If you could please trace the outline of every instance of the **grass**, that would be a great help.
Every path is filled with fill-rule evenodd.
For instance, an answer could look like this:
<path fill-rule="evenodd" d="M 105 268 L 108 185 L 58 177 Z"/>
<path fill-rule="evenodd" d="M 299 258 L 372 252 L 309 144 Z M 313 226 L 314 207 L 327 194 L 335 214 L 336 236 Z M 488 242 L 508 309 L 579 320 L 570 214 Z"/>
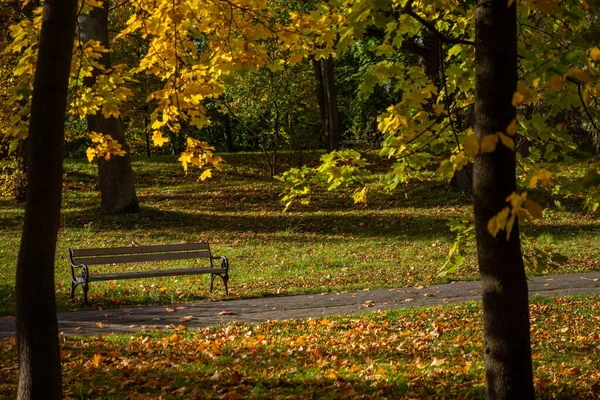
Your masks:
<path fill-rule="evenodd" d="M 95 188 L 95 166 L 79 160 L 67 160 L 56 262 L 57 305 L 60 312 L 84 308 L 79 295 L 70 301 L 70 275 L 66 247 L 102 247 L 187 242 L 209 239 L 214 253 L 231 259 L 231 298 L 405 286 L 478 279 L 474 249 L 468 250 L 465 265 L 443 279 L 437 276 L 454 238 L 445 223 L 471 212 L 469 197 L 452 192 L 443 181 L 420 186 L 407 196 L 388 197 L 374 196 L 367 207 L 353 205 L 350 193 L 317 191 L 310 206 L 295 206 L 285 214 L 279 201 L 280 184 L 269 177 L 261 154 L 237 154 L 225 156 L 229 164 L 211 180 L 197 184 L 198 172 L 185 176 L 173 156 L 133 160 L 141 213 L 111 217 L 98 212 L 100 200 Z M 464 304 L 340 317 L 274 322 L 252 325 L 239 323 L 191 331 L 183 325 L 149 333 L 85 337 L 61 336 L 64 387 L 67 398 L 289 398 L 484 398 L 481 303 Z M 600 297 L 531 299 L 532 339 L 536 392 L 541 399 L 596 398 L 600 393 L 600 338 L 596 330 L 600 319 Z M 529 195 L 547 207 L 544 221 L 523 228 L 535 244 L 554 249 L 570 258 L 553 273 L 600 270 L 599 215 L 584 212 L 579 198 L 560 198 L 538 190 Z M 177 277 L 91 283 L 91 308 L 224 299 L 221 286 L 210 295 L 207 276 Z M 24 209 L 7 198 L 0 198 L 0 316 L 14 313 L 14 275 Z M 0 398 L 14 398 L 18 381 L 15 339 L 0 342 Z M 581 166 L 565 165 L 564 174 L 571 174 Z M 287 154 L 286 166 L 294 165 L 293 155 Z M 190 265 L 180 261 L 163 267 Z M 130 268 L 154 268 L 149 265 L 135 265 Z"/>
<path fill-rule="evenodd" d="M 174 398 L 256 399 L 427 398 L 484 398 L 483 348 L 481 303 L 472 303 L 356 315 L 252 324 L 236 323 L 225 326 L 191 330 L 181 326 L 148 333 L 86 337 L 61 336 L 61 347 L 65 394 L 68 399 L 101 398 L 169 399 Z M 533 298 L 531 304 L 533 363 L 537 396 L 542 399 L 575 399 L 596 398 L 600 393 L 600 338 L 597 327 L 600 322 L 600 296 L 568 298 Z M 0 377 L 0 398 L 15 398 L 17 382 L 17 358 L 15 341 L 11 339 L 0 343 L 0 357 L 3 373 Z"/>
<path fill-rule="evenodd" d="M 464 267 L 442 279 L 437 276 L 454 238 L 446 226 L 447 221 L 470 212 L 470 198 L 453 192 L 445 182 L 435 182 L 419 187 L 407 196 L 392 197 L 374 196 L 367 207 L 353 205 L 351 193 L 318 191 L 309 206 L 295 206 L 284 214 L 279 199 L 281 184 L 270 177 L 262 154 L 226 154 L 228 163 L 223 171 L 204 183 L 196 183 L 198 171 L 186 176 L 174 157 L 134 158 L 133 162 L 141 211 L 132 215 L 109 216 L 99 213 L 99 193 L 95 190 L 96 166 L 81 160 L 67 160 L 56 262 L 57 303 L 59 311 L 74 310 L 82 307 L 79 288 L 75 301 L 70 300 L 70 272 L 66 248 L 129 246 L 133 240 L 140 245 L 209 240 L 215 255 L 226 255 L 231 261 L 231 298 L 415 285 L 477 279 L 474 251 L 469 250 Z M 553 198 L 541 192 L 536 195 L 549 207 L 544 222 L 523 227 L 528 235 L 568 256 L 570 262 L 554 271 L 562 273 L 600 269 L 599 224 L 598 216 L 584 213 L 577 201 L 567 200 L 561 209 L 552 206 Z M 212 294 L 208 292 L 208 277 L 204 275 L 91 283 L 90 298 L 92 307 L 108 307 L 129 304 L 163 303 L 224 298 L 220 287 Z M 0 315 L 12 314 L 14 309 L 14 275 L 24 209 L 7 198 L 0 198 Z M 293 154 L 284 155 L 284 167 L 294 166 Z M 156 268 L 150 264 L 130 267 L 142 269 Z M 309 162 L 316 162 L 318 155 L 313 153 Z"/>

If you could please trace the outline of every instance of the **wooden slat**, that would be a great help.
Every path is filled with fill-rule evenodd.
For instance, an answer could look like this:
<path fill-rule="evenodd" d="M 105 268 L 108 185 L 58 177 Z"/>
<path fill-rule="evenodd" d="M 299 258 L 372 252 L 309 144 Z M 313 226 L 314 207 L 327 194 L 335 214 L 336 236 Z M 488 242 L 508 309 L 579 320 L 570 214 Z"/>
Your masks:
<path fill-rule="evenodd" d="M 76 264 L 96 265 L 103 264 L 115 264 L 124 263 L 147 262 L 190 259 L 201 258 L 209 258 L 211 253 L 207 250 L 203 250 L 199 251 L 195 251 L 176 253 L 135 254 L 131 255 L 114 255 L 103 257 L 74 257 L 72 261 Z"/>
<path fill-rule="evenodd" d="M 93 275 L 89 275 L 89 281 L 103 281 L 107 280 L 130 279 L 149 277 L 174 276 L 197 274 L 220 273 L 226 273 L 226 268 L 204 268 L 200 267 L 198 268 L 175 269 L 167 270 L 141 271 L 122 273 L 112 273 Z"/>
<path fill-rule="evenodd" d="M 205 241 L 197 243 L 189 243 L 179 244 L 161 245 L 139 246 L 107 248 L 81 249 L 72 249 L 74 257 L 103 256 L 109 255 L 132 254 L 137 254 L 152 253 L 185 251 L 200 250 L 209 250 L 209 243 Z"/>

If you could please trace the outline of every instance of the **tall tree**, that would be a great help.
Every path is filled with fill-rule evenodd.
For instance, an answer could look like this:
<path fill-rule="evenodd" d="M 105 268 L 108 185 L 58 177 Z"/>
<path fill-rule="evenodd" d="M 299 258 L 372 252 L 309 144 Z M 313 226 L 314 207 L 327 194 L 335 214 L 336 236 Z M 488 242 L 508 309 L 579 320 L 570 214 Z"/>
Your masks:
<path fill-rule="evenodd" d="M 87 116 L 88 130 L 110 136 L 121 145 L 123 149 L 127 151 L 126 155 L 108 158 L 98 157 L 98 183 L 101 194 L 101 209 L 108 214 L 118 214 L 139 211 L 139 206 L 135 190 L 133 172 L 131 166 L 126 140 L 120 120 L 114 117 L 107 117 L 99 110 L 96 114 Z M 93 40 L 98 41 L 105 49 L 109 49 L 108 24 L 109 0 L 104 0 L 101 7 L 93 7 L 89 13 L 82 13 L 78 16 L 79 38 L 83 43 Z M 111 68 L 110 52 L 104 52 L 97 62 L 101 68 L 95 67 L 91 76 L 84 81 L 87 86 L 93 86 L 100 75 Z"/>
<path fill-rule="evenodd" d="M 339 112 L 337 100 L 337 93 L 335 83 L 334 62 L 331 54 L 328 58 L 320 60 L 313 59 L 312 62 L 316 80 L 317 80 L 317 95 L 326 144 L 327 150 L 330 151 L 339 149 L 340 143 L 340 127 Z"/>
<path fill-rule="evenodd" d="M 518 224 L 514 224 L 508 238 L 504 235 L 492 236 L 488 230 L 488 221 L 506 207 L 506 198 L 516 190 L 516 160 L 514 150 L 498 144 L 495 151 L 477 155 L 475 159 L 473 178 L 475 216 L 478 260 L 483 290 L 485 373 L 488 399 L 533 399 L 534 395 L 531 358 L 527 284 L 520 244 Z M 517 91 L 517 44 L 516 5 L 514 1 L 508 8 L 506 0 L 479 0 L 476 11 L 476 53 L 475 130 L 477 138 L 481 141 L 488 135 L 504 132 L 516 116 L 516 110 L 512 103 L 513 94 Z"/>
<path fill-rule="evenodd" d="M 29 160 L 27 193 L 23 233 L 18 258 L 16 282 L 16 325 L 19 360 L 19 376 L 18 399 L 62 399 L 62 386 L 54 285 L 54 263 L 61 202 L 62 176 L 62 151 L 68 82 L 71 62 L 77 0 L 45 0 L 44 13 L 34 83 L 28 141 Z"/>

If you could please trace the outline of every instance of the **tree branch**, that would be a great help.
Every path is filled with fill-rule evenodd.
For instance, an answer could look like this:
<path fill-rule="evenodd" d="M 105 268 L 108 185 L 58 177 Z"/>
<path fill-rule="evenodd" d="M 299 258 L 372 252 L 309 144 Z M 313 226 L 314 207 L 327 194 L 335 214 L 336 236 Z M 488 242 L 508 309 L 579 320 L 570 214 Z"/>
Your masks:
<path fill-rule="evenodd" d="M 446 35 L 438 30 L 433 24 L 422 17 L 416 13 L 412 9 L 412 2 L 409 2 L 403 10 L 402 13 L 412 17 L 419 22 L 437 37 L 441 42 L 449 44 L 456 44 L 475 45 L 475 42 L 461 39 L 457 38 L 453 38 Z"/>

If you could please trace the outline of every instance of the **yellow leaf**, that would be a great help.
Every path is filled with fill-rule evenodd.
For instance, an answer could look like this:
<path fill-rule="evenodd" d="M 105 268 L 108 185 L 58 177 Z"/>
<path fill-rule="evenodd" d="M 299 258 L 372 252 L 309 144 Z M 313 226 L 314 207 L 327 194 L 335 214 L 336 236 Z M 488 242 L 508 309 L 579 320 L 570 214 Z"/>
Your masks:
<path fill-rule="evenodd" d="M 91 360 L 93 365 L 97 367 L 101 364 L 102 360 L 102 356 L 100 354 L 96 353 Z"/>
<path fill-rule="evenodd" d="M 498 232 L 506 227 L 506 226 L 510 211 L 509 207 L 505 207 L 496 215 L 489 220 L 487 226 L 488 232 L 494 237 L 496 237 Z"/>
<path fill-rule="evenodd" d="M 468 155 L 472 157 L 476 156 L 479 153 L 480 147 L 479 143 L 475 135 L 471 134 L 466 136 L 464 144 L 464 152 Z"/>
<path fill-rule="evenodd" d="M 518 92 L 514 92 L 512 100 L 512 105 L 515 107 L 523 103 L 525 98 L 524 95 Z"/>
<path fill-rule="evenodd" d="M 155 131 L 152 138 L 155 145 L 160 147 L 162 146 L 169 141 L 169 139 L 163 136 L 161 132 L 159 131 Z"/>
<path fill-rule="evenodd" d="M 596 47 L 595 47 L 591 49 L 590 54 L 591 58 L 595 61 L 596 61 L 600 60 L 600 49 L 599 49 Z"/>
<path fill-rule="evenodd" d="M 524 208 L 528 211 L 531 216 L 537 219 L 541 219 L 542 217 L 543 207 L 537 203 L 534 202 L 530 200 L 526 200 L 524 203 Z"/>
<path fill-rule="evenodd" d="M 550 182 L 552 178 L 552 173 L 545 169 L 543 168 L 538 170 L 532 175 L 528 188 L 531 189 L 535 188 L 538 181 L 539 181 L 542 186 L 546 187 L 550 187 Z"/>
<path fill-rule="evenodd" d="M 532 94 L 531 90 L 528 86 L 524 85 L 523 85 L 518 88 L 516 92 L 514 92 L 512 100 L 512 105 L 516 107 L 517 106 L 521 104 L 530 102 L 532 98 Z"/>
<path fill-rule="evenodd" d="M 490 134 L 483 137 L 481 141 L 480 148 L 482 154 L 487 153 L 489 153 L 495 151 L 499 138 L 497 133 L 493 133 L 495 134 Z"/>
<path fill-rule="evenodd" d="M 169 341 L 169 342 L 177 344 L 181 339 L 181 337 L 176 332 L 168 339 Z"/>
<path fill-rule="evenodd" d="M 573 78 L 574 78 L 579 81 L 586 84 L 590 82 L 590 78 L 588 74 L 584 71 L 580 69 L 573 69 L 568 72 L 568 74 Z"/>
<path fill-rule="evenodd" d="M 516 121 L 517 123 L 516 119 L 513 119 L 506 129 L 506 133 L 510 136 L 515 136 L 516 134 L 517 128 Z"/>
<path fill-rule="evenodd" d="M 506 233 L 506 240 L 509 241 L 511 232 L 515 221 L 516 216 L 513 214 L 508 218 L 505 229 Z"/>
<path fill-rule="evenodd" d="M 514 151 L 515 149 L 515 143 L 514 139 L 507 135 L 501 132 L 498 132 L 499 137 L 502 142 L 504 146 Z"/>
<path fill-rule="evenodd" d="M 120 112 L 118 108 L 114 103 L 110 102 L 107 102 L 103 104 L 102 109 L 102 113 L 105 118 L 116 117 L 114 118 L 119 117 Z"/>
<path fill-rule="evenodd" d="M 96 155 L 95 150 L 91 148 L 87 148 L 86 153 L 88 160 L 88 162 L 92 162 Z"/>
<path fill-rule="evenodd" d="M 553 75 L 548 81 L 547 83 L 551 90 L 555 91 L 559 90 L 562 86 L 563 82 L 563 79 L 558 75 Z"/>
<path fill-rule="evenodd" d="M 96 322 L 97 327 L 102 328 L 104 328 L 104 324 L 102 322 L 98 322 L 97 324 Z"/>
<path fill-rule="evenodd" d="M 201 175 L 199 178 L 200 181 L 203 181 L 207 179 L 208 178 L 212 177 L 212 174 L 211 169 L 206 169 Z"/>
<path fill-rule="evenodd" d="M 541 79 L 542 78 L 538 77 L 534 79 L 532 83 L 533 87 L 534 87 L 538 88 L 537 87 L 539 84 L 541 80 Z"/>

